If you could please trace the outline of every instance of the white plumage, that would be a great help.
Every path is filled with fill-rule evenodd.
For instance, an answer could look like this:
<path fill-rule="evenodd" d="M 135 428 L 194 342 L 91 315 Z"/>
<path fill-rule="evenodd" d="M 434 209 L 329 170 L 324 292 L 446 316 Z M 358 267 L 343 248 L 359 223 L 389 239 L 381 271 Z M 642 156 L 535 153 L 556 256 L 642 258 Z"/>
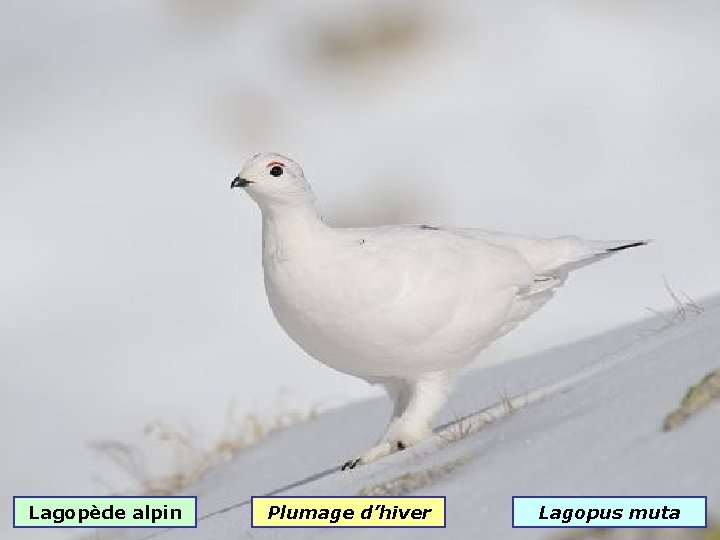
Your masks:
<path fill-rule="evenodd" d="M 279 154 L 258 154 L 248 161 L 231 186 L 244 187 L 261 208 L 263 224 L 263 264 L 266 292 L 275 317 L 291 338 L 315 359 L 338 370 L 385 386 L 394 404 L 392 420 L 378 443 L 362 456 L 345 464 L 351 468 L 415 443 L 431 434 L 431 423 L 447 397 L 449 375 L 470 362 L 485 347 L 543 306 L 571 270 L 595 262 L 619 250 L 647 243 L 622 241 L 589 241 L 570 236 L 552 239 L 533 238 L 472 229 L 439 228 L 420 225 L 361 228 L 331 228 L 321 221 L 312 190 L 298 164 Z"/>

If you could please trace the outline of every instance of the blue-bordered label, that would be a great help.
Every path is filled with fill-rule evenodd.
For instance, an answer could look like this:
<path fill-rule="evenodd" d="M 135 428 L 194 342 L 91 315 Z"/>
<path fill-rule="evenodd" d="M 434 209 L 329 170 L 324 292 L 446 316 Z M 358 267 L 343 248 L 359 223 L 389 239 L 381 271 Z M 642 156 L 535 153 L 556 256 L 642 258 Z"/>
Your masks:
<path fill-rule="evenodd" d="M 707 528 L 707 496 L 516 496 L 512 499 L 512 526 L 523 528 L 596 528 Z"/>

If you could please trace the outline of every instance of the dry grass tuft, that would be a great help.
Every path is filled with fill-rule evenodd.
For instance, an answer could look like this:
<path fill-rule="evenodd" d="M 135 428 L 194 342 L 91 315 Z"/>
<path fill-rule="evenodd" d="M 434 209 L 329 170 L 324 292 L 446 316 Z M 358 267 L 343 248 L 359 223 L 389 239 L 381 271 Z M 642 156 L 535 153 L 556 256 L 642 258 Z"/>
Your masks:
<path fill-rule="evenodd" d="M 699 382 L 688 389 L 678 408 L 667 415 L 662 426 L 664 431 L 669 431 L 678 427 L 687 421 L 689 418 L 710 405 L 714 401 L 720 400 L 720 369 L 716 369 L 706 374 Z"/>
<path fill-rule="evenodd" d="M 442 430 L 437 434 L 441 442 L 440 446 L 445 446 L 459 441 L 497 420 L 499 417 L 491 412 L 497 405 L 479 413 L 464 417 L 455 414 L 455 419 L 452 424 Z M 509 397 L 507 391 L 504 389 L 499 392 L 499 405 L 502 409 L 501 417 L 507 416 L 528 405 L 528 394 L 517 398 Z"/>
<path fill-rule="evenodd" d="M 93 479 L 111 493 L 153 495 L 167 495 L 179 492 L 198 481 L 211 469 L 231 459 L 276 431 L 317 417 L 321 408 L 316 405 L 305 411 L 286 411 L 266 418 L 256 414 L 240 415 L 233 406 L 229 408 L 225 426 L 217 441 L 208 447 L 200 444 L 198 435 L 189 427 L 173 427 L 159 421 L 148 423 L 143 430 L 144 442 L 141 446 L 148 448 L 154 447 L 156 453 L 162 454 L 162 460 L 169 472 L 161 473 L 156 471 L 149 452 L 136 445 L 113 440 L 91 442 L 91 448 L 114 465 L 134 485 L 130 489 L 118 490 L 98 476 Z"/>
<path fill-rule="evenodd" d="M 403 9 L 388 10 L 384 9 L 363 14 L 346 23 L 336 21 L 331 25 L 324 26 L 318 33 L 318 51 L 321 58 L 339 65 L 355 67 L 359 64 L 377 65 L 406 51 L 415 49 L 427 36 L 430 19 L 417 8 L 409 6 Z"/>
<path fill-rule="evenodd" d="M 471 418 L 462 418 L 456 415 L 455 416 L 455 420 L 452 425 L 438 433 L 439 438 L 442 443 L 440 446 L 444 446 L 452 444 L 464 439 L 478 429 L 491 421 L 488 419 L 483 419 L 478 422 L 473 421 Z"/>

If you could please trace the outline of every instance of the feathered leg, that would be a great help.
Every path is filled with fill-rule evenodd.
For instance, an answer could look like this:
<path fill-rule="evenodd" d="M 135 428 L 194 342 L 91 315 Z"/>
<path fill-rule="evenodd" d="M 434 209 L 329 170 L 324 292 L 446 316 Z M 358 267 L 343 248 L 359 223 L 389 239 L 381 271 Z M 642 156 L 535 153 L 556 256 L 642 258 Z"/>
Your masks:
<path fill-rule="evenodd" d="M 390 382 L 383 382 L 394 404 L 393 415 L 385 433 L 377 444 L 358 458 L 350 460 L 343 465 L 343 470 L 354 468 L 359 465 L 367 463 L 408 447 L 432 435 L 432 422 L 446 401 L 449 387 L 448 374 L 442 371 L 423 374 L 416 380 L 403 380 L 395 379 Z"/>

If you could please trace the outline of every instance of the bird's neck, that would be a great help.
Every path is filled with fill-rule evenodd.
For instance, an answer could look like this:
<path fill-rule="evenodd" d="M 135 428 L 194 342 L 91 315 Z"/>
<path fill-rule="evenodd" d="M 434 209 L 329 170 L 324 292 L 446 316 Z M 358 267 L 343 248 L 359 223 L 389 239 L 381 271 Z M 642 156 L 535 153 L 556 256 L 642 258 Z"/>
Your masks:
<path fill-rule="evenodd" d="M 309 201 L 305 204 L 295 205 L 275 205 L 271 207 L 262 209 L 263 237 L 263 258 L 267 261 L 283 261 L 306 253 L 320 242 L 328 228 L 323 222 L 318 208 L 313 201 Z"/>

